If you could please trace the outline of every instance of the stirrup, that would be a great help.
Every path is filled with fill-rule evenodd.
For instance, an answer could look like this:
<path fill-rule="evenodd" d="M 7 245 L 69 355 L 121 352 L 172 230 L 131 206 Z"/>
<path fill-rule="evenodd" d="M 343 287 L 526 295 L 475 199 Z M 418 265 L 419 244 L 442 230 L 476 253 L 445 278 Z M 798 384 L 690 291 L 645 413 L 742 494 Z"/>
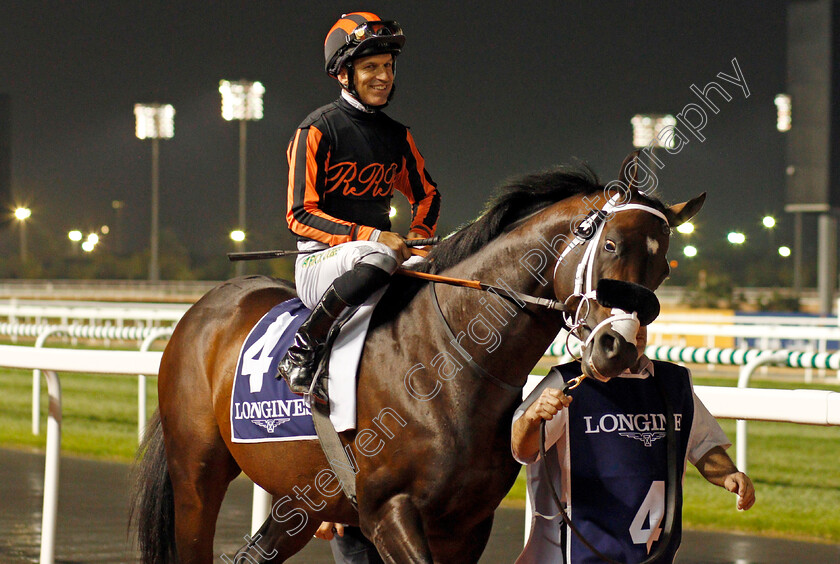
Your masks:
<path fill-rule="evenodd" d="M 327 381 L 330 357 L 333 345 L 339 334 L 342 327 L 352 314 L 352 310 L 349 315 L 345 315 L 342 320 L 332 326 L 327 336 L 325 343 L 318 352 L 318 361 L 312 381 L 307 395 L 316 401 L 325 405 L 329 405 L 329 397 Z"/>
<path fill-rule="evenodd" d="M 311 375 L 314 371 L 314 375 L 309 376 L 302 366 L 298 365 L 288 357 L 284 357 L 279 364 L 275 378 L 283 380 L 291 392 L 297 395 L 308 396 L 312 396 L 318 401 L 324 403 L 328 402 L 328 397 L 320 382 L 319 374 L 321 370 L 321 362 L 322 356 L 319 360 L 319 364 L 308 371 Z M 289 362 L 295 370 L 296 374 L 291 374 L 287 371 L 283 369 L 284 362 Z"/>
<path fill-rule="evenodd" d="M 325 383 L 326 374 L 323 378 L 319 375 L 316 375 L 313 379 L 308 392 L 304 394 L 304 398 L 308 398 L 311 404 L 312 399 L 319 403 L 325 405 L 329 405 L 329 398 Z"/>
<path fill-rule="evenodd" d="M 284 370 L 278 370 L 276 378 L 284 381 L 291 392 L 297 395 L 315 399 L 319 403 L 328 404 L 328 395 L 326 390 L 322 384 L 319 376 L 312 377 L 307 387 L 303 388 L 306 384 L 301 385 L 299 384 L 292 385 L 290 381 L 289 376 Z"/>

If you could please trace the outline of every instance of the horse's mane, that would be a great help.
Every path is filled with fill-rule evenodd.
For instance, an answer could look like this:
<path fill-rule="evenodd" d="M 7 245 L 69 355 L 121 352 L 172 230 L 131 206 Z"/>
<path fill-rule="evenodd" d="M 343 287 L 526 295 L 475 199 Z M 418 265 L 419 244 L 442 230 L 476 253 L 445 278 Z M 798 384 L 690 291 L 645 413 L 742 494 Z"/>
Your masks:
<path fill-rule="evenodd" d="M 569 166 L 563 165 L 544 171 L 517 178 L 498 188 L 495 196 L 489 200 L 482 214 L 456 231 L 434 247 L 425 261 L 417 265 L 416 270 L 433 273 L 440 272 L 464 260 L 501 234 L 515 222 L 562 200 L 578 194 L 590 194 L 601 188 L 598 177 L 588 165 Z"/>
<path fill-rule="evenodd" d="M 595 172 L 588 165 L 582 164 L 577 166 L 563 165 L 544 171 L 517 178 L 497 188 L 495 196 L 489 200 L 480 216 L 457 230 L 434 247 L 425 260 L 413 266 L 414 270 L 429 273 L 438 273 L 466 259 L 503 233 L 517 222 L 555 203 L 578 194 L 590 194 L 602 188 Z M 426 282 L 411 278 L 397 276 L 393 278 L 388 289 L 376 308 L 370 326 L 371 330 L 389 321 L 411 301 L 420 289 L 426 286 Z"/>

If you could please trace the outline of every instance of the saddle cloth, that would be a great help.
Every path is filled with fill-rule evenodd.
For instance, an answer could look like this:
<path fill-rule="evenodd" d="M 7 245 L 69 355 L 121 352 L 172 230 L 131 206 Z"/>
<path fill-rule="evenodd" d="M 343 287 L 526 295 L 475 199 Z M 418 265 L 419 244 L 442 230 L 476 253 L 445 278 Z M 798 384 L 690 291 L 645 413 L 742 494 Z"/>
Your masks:
<path fill-rule="evenodd" d="M 293 342 L 295 334 L 310 312 L 299 299 L 295 298 L 276 305 L 253 327 L 242 345 L 233 382 L 230 411 L 232 442 L 249 443 L 308 439 L 317 439 L 309 406 L 303 397 L 291 392 L 284 380 L 275 379 L 279 362 Z M 379 296 L 374 297 L 356 311 L 352 318 L 345 323 L 332 348 L 328 370 L 328 385 L 330 400 L 330 418 L 338 433 L 356 427 L 356 375 L 371 315 Z"/>

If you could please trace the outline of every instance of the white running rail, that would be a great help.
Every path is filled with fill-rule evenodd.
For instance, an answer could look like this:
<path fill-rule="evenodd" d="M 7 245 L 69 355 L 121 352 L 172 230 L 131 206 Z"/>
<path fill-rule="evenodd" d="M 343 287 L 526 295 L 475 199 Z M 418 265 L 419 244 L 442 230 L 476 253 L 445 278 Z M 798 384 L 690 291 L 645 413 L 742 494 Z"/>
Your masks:
<path fill-rule="evenodd" d="M 41 370 L 47 379 L 50 404 L 48 416 L 40 564 L 54 564 L 56 523 L 58 504 L 58 486 L 62 416 L 61 389 L 58 372 L 157 375 L 162 354 L 158 352 L 58 349 L 50 349 L 22 346 L 0 345 L 0 367 Z M 694 390 L 716 417 L 792 422 L 819 425 L 840 425 L 840 393 L 811 390 L 777 390 L 697 386 Z M 265 504 L 256 503 L 251 523 L 265 520 L 271 499 Z M 539 381 L 541 376 L 531 376 L 523 393 L 527 394 Z M 268 494 L 258 492 L 255 486 L 255 503 Z"/>
<path fill-rule="evenodd" d="M 55 543 L 58 497 L 62 410 L 60 381 L 57 373 L 61 371 L 114 374 L 158 374 L 162 352 L 105 351 L 99 350 L 49 349 L 19 346 L 0 345 L 0 367 L 41 370 L 46 377 L 49 396 L 49 410 L 47 426 L 45 473 L 40 564 L 53 564 L 55 559 Z"/>

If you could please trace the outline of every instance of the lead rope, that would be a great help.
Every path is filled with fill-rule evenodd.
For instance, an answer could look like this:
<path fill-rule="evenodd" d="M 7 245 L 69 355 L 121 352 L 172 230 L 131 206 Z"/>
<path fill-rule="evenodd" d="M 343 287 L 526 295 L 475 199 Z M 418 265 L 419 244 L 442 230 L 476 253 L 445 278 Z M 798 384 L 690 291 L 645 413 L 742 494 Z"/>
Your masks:
<path fill-rule="evenodd" d="M 677 484 L 679 480 L 677 458 L 678 457 L 673 409 L 661 380 L 655 376 L 651 376 L 656 383 L 665 407 L 666 425 L 666 457 L 667 461 L 666 502 L 663 530 L 656 549 L 650 556 L 638 564 L 652 564 L 661 558 L 669 547 L 673 531 L 673 526 L 676 514 L 677 497 L 676 492 Z M 574 534 L 592 553 L 605 562 L 612 564 L 627 564 L 615 560 L 598 551 L 592 544 L 588 542 L 574 525 L 566 512 L 554 485 L 548 466 L 545 448 L 545 433 L 546 419 L 540 422 L 540 431 L 539 452 L 545 473 L 549 477 L 548 481 L 549 490 L 564 522 Z M 581 375 L 564 383 L 562 388 L 563 393 L 580 385 L 585 377 Z"/>

